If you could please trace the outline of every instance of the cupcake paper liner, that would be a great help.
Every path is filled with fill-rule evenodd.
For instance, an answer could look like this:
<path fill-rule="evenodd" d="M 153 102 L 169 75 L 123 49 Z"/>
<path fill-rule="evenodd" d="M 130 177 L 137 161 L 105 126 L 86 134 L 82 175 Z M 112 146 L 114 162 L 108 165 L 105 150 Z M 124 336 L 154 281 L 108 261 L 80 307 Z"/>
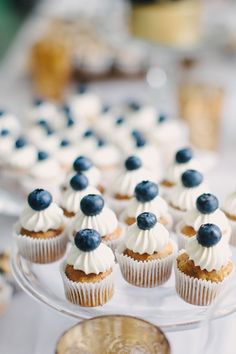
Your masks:
<path fill-rule="evenodd" d="M 19 226 L 16 226 L 14 236 L 20 255 L 26 259 L 34 263 L 39 263 L 44 264 L 53 262 L 63 257 L 64 253 L 65 253 L 68 240 L 66 230 L 65 230 L 59 235 L 51 238 L 45 239 L 39 239 L 19 234 Z"/>
<path fill-rule="evenodd" d="M 123 254 L 123 250 L 121 249 L 116 251 L 116 259 L 119 264 L 121 272 L 125 280 L 129 283 L 136 286 L 141 287 L 150 288 L 158 286 L 168 281 L 171 275 L 172 270 L 173 260 L 175 256 L 175 252 L 176 246 L 172 240 L 174 250 L 173 253 L 165 258 L 157 260 L 147 261 L 146 262 L 135 260 L 128 256 Z"/>
<path fill-rule="evenodd" d="M 202 306 L 209 306 L 219 294 L 222 290 L 228 281 L 231 276 L 231 274 L 224 280 L 218 283 L 209 281 L 210 280 L 204 280 L 192 277 L 183 273 L 177 266 L 177 262 L 175 262 L 175 279 L 176 283 L 175 284 L 176 290 L 179 296 L 185 301 L 193 305 Z M 181 254 L 182 252 L 178 253 Z"/>
<path fill-rule="evenodd" d="M 96 282 L 76 282 L 72 281 L 66 276 L 65 271 L 66 264 L 67 263 L 63 262 L 60 268 L 60 272 L 62 277 L 65 293 L 67 299 L 74 304 L 79 305 L 85 307 L 90 307 L 101 306 L 110 300 L 113 295 L 114 291 L 114 277 L 113 272 L 106 277 L 100 281 Z"/>

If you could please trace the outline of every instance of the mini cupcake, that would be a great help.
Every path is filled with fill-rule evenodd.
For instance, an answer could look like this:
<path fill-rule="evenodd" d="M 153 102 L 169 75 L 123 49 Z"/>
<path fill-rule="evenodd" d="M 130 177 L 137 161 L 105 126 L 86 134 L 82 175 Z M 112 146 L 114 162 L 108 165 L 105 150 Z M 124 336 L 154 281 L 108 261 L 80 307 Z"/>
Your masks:
<path fill-rule="evenodd" d="M 104 305 L 107 302 L 112 298 L 114 291 L 113 269 L 115 262 L 113 253 L 110 248 L 101 242 L 101 238 L 99 233 L 92 229 L 83 229 L 76 233 L 73 245 L 68 255 L 67 260 L 61 267 L 61 272 L 66 298 L 73 303 L 82 306 L 91 307 Z"/>
<path fill-rule="evenodd" d="M 54 157 L 49 155 L 46 151 L 38 151 L 37 157 L 37 161 L 35 163 L 30 169 L 28 173 L 21 182 L 27 194 L 34 189 L 39 187 L 45 189 L 49 190 L 53 196 L 55 200 L 59 199 L 60 186 L 65 177 L 64 173 L 60 166 L 58 162 Z"/>
<path fill-rule="evenodd" d="M 234 193 L 229 194 L 226 199 L 223 205 L 223 208 L 222 208 L 230 224 L 232 232 L 231 231 L 231 236 L 230 243 L 234 246 L 236 246 L 236 192 L 232 192 Z"/>
<path fill-rule="evenodd" d="M 15 237 L 18 250 L 21 256 L 30 261 L 36 263 L 50 263 L 62 258 L 66 250 L 67 241 L 67 237 L 64 231 L 65 226 L 63 212 L 56 203 L 53 202 L 51 194 L 45 190 L 41 189 L 36 189 L 28 195 L 28 204 L 21 213 L 19 222 L 16 226 L 15 231 Z"/>
<path fill-rule="evenodd" d="M 226 217 L 223 212 L 219 208 L 219 203 L 217 198 L 212 194 L 208 193 L 204 193 L 197 198 L 195 207 L 184 213 L 183 218 L 178 224 L 176 228 L 176 232 L 178 237 L 178 243 L 180 249 L 185 247 L 185 241 L 192 237 L 195 237 L 198 230 L 202 224 L 211 223 L 217 225 L 220 229 L 223 237 L 228 241 L 230 240 L 231 232 L 231 228 L 229 223 Z"/>
<path fill-rule="evenodd" d="M 232 273 L 234 265 L 230 259 L 231 253 L 228 243 L 222 236 L 219 227 L 213 224 L 204 224 L 199 229 L 196 237 L 190 238 L 186 243 L 186 249 L 181 251 L 180 252 L 176 260 L 175 270 L 176 282 L 176 291 L 183 300 L 193 305 L 206 306 L 210 305 L 215 298 L 222 290 Z"/>
<path fill-rule="evenodd" d="M 66 183 L 62 186 L 66 189 L 68 185 L 72 176 L 76 173 L 82 173 L 87 177 L 89 181 L 89 185 L 96 187 L 100 192 L 104 192 L 104 188 L 101 182 L 101 173 L 93 164 L 91 160 L 87 157 L 83 156 L 79 156 L 74 160 L 73 167 L 73 172 L 68 175 Z"/>
<path fill-rule="evenodd" d="M 73 95 L 68 103 L 68 104 L 75 119 L 84 119 L 90 122 L 95 121 L 101 111 L 101 102 L 98 96 L 90 91 L 88 89 L 85 85 L 80 85 L 75 95 Z"/>
<path fill-rule="evenodd" d="M 183 217 L 183 213 L 195 207 L 196 199 L 202 194 L 208 192 L 208 188 L 206 186 L 203 182 L 203 175 L 199 171 L 193 170 L 187 170 L 182 174 L 181 179 L 178 184 L 173 187 L 169 195 L 168 200 L 171 212 L 174 218 L 174 221 L 177 222 Z"/>
<path fill-rule="evenodd" d="M 170 278 L 175 250 L 174 243 L 170 240 L 169 233 L 163 225 L 157 222 L 156 216 L 152 213 L 148 212 L 144 212 L 137 217 L 137 222 L 129 227 L 123 241 L 123 243 L 116 252 L 116 257 L 120 267 L 123 276 L 125 280 L 135 286 L 151 288 L 163 284 Z"/>
<path fill-rule="evenodd" d="M 176 152 L 175 157 L 171 164 L 168 166 L 163 180 L 161 183 L 161 185 L 165 193 L 169 192 L 171 187 L 175 186 L 179 181 L 180 177 L 181 178 L 182 173 L 189 169 L 198 169 L 198 165 L 196 160 L 195 160 L 193 156 L 193 152 L 191 148 L 182 148 Z"/>
<path fill-rule="evenodd" d="M 15 141 L 14 148 L 11 153 L 8 160 L 8 166 L 10 170 L 16 178 L 21 175 L 25 175 L 30 169 L 33 165 L 37 159 L 37 153 L 36 149 L 33 145 L 29 144 L 25 138 L 21 137 L 16 140 Z"/>
<path fill-rule="evenodd" d="M 2 167 L 6 166 L 8 160 L 14 148 L 14 139 L 9 130 L 5 129 L 2 129 L 0 132 L 0 167 Z"/>
<path fill-rule="evenodd" d="M 69 172 L 73 163 L 77 156 L 78 155 L 76 147 L 71 143 L 69 139 L 65 138 L 64 138 L 60 140 L 59 143 L 58 147 L 55 153 L 55 156 L 61 167 L 65 172 Z"/>
<path fill-rule="evenodd" d="M 136 156 L 129 156 L 125 161 L 124 166 L 121 171 L 115 179 L 111 186 L 110 194 L 113 196 L 110 202 L 112 206 L 117 213 L 121 212 L 126 206 L 128 201 L 134 196 L 134 192 L 136 185 L 140 182 L 144 180 L 153 179 L 153 176 L 151 172 L 147 170 L 142 166 L 142 162 L 140 158 Z"/>
<path fill-rule="evenodd" d="M 94 229 L 99 232 L 102 238 L 102 241 L 112 248 L 115 249 L 120 242 L 122 234 L 122 230 L 118 223 L 115 213 L 109 208 L 105 205 L 104 200 L 102 196 L 97 194 L 88 194 L 81 199 L 80 206 L 80 210 L 77 214 L 73 222 L 70 233 L 72 239 L 74 237 L 77 231 L 86 228 L 90 228 Z"/>
<path fill-rule="evenodd" d="M 135 223 L 138 215 L 144 212 L 151 212 L 156 215 L 158 221 L 166 227 L 166 228 L 171 229 L 172 225 L 172 218 L 168 210 L 168 205 L 165 200 L 158 195 L 159 191 L 158 186 L 156 183 L 149 181 L 142 181 L 135 187 L 135 191 L 134 196 L 129 202 L 126 208 L 121 216 L 122 221 L 127 225 L 131 225 Z"/>
<path fill-rule="evenodd" d="M 70 183 L 67 189 L 63 191 L 62 191 L 60 199 L 60 205 L 64 212 L 64 215 L 68 218 L 73 218 L 79 211 L 80 213 L 80 205 L 81 199 L 85 196 L 89 194 L 100 194 L 100 192 L 94 187 L 90 185 L 88 179 L 85 175 L 81 173 L 77 173 L 70 179 Z"/>
<path fill-rule="evenodd" d="M 5 130 L 10 131 L 12 135 L 16 137 L 16 136 L 20 134 L 21 128 L 20 123 L 18 117 L 17 117 L 11 113 L 6 111 L 2 109 L 0 109 L 0 131 Z"/>

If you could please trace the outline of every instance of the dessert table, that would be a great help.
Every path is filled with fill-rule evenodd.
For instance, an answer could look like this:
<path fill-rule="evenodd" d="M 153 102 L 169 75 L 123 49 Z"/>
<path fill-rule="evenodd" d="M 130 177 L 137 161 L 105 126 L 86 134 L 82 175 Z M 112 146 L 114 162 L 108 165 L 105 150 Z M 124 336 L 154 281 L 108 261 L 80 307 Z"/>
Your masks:
<path fill-rule="evenodd" d="M 56 312 L 42 304 L 37 302 L 22 291 L 18 291 L 15 295 L 7 313 L 0 318 L 0 353 L 15 354 L 49 354 L 53 353 L 57 339 L 65 330 L 78 321 L 62 315 Z M 25 62 L 25 53 L 30 44 L 31 39 L 28 35 L 33 27 L 35 34 L 42 24 L 42 19 L 32 17 L 26 23 L 2 64 L 0 68 L 0 105 L 11 109 L 23 119 L 25 110 L 30 100 L 28 93 L 29 83 L 23 74 Z M 235 77 L 235 70 L 232 65 L 227 65 L 224 75 L 227 83 L 225 87 L 226 93 L 225 107 L 223 112 L 218 164 L 210 174 L 212 189 L 221 199 L 235 188 L 236 164 L 236 141 L 235 137 L 236 125 L 235 117 L 236 113 L 236 84 L 234 79 L 229 79 Z M 125 98 L 132 96 L 143 101 L 154 103 L 158 98 L 159 92 L 155 92 L 144 82 L 126 82 L 124 86 L 123 82 L 114 82 L 93 84 L 94 91 L 99 93 L 101 97 L 110 102 L 118 102 Z M 220 353 L 231 354 L 235 353 L 235 335 L 233 330 L 236 326 L 236 313 L 216 321 L 211 327 L 210 337 L 216 338 L 203 353 Z M 170 332 L 166 334 L 170 341 L 173 354 L 183 354 L 186 350 L 192 354 L 198 353 L 199 343 L 204 341 L 204 327 L 178 332 Z M 1 235 L 0 250 L 11 244 L 12 226 L 16 219 L 0 215 Z M 171 113 L 176 111 L 176 103 L 170 87 L 168 99 L 169 109 Z M 220 333 L 220 341 L 216 339 Z"/>

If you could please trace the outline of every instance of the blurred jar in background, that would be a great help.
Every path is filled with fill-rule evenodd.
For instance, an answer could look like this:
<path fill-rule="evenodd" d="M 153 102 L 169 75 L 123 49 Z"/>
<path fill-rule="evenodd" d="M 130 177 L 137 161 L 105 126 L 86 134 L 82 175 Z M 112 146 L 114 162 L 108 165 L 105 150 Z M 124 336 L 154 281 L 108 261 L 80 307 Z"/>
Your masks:
<path fill-rule="evenodd" d="M 219 81 L 217 81 L 217 75 L 215 75 L 214 70 L 217 72 L 219 68 L 213 66 L 211 69 L 208 65 L 208 62 L 199 63 L 193 59 L 186 59 L 181 62 L 181 79 L 177 89 L 179 109 L 179 115 L 188 123 L 190 134 L 190 139 L 193 145 L 198 148 L 203 149 L 215 150 L 218 146 L 221 120 L 221 116 L 224 97 L 224 91 L 223 87 Z"/>

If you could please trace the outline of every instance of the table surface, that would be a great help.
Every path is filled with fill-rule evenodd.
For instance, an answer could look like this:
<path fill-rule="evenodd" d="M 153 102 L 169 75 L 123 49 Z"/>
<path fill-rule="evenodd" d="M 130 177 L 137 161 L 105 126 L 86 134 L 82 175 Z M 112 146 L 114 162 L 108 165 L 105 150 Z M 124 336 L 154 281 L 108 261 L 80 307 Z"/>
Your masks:
<path fill-rule="evenodd" d="M 50 354 L 54 352 L 55 344 L 61 333 L 74 324 L 75 320 L 61 315 L 32 299 L 21 291 L 14 298 L 8 312 L 0 318 L 0 354 Z M 235 188 L 236 165 L 235 161 L 236 141 L 235 137 L 236 125 L 236 99 L 236 85 L 235 80 L 228 80 L 225 87 L 226 95 L 221 136 L 221 144 L 219 152 L 219 164 L 211 174 L 210 178 L 213 192 L 216 191 L 220 198 Z M 40 22 L 30 19 L 19 35 L 7 58 L 0 69 L 0 104 L 10 108 L 23 116 L 24 109 L 29 101 L 27 90 L 29 85 L 22 74 L 22 69 L 24 61 L 24 54 L 28 47 L 30 42 L 27 35 L 32 27 L 40 27 Z M 145 82 L 128 82 L 124 85 L 115 81 L 108 84 L 100 84 L 94 85 L 94 90 L 99 92 L 101 96 L 113 102 L 129 96 L 131 91 L 132 96 L 153 102 L 158 94 L 147 88 Z M 204 353 L 214 353 L 235 354 L 235 336 L 232 329 L 236 327 L 236 314 L 214 322 L 212 335 L 215 339 L 215 343 Z M 182 354 L 191 344 L 191 348 L 200 348 L 196 345 L 202 340 L 202 328 L 183 332 L 167 333 L 174 354 Z M 14 219 L 0 216 L 1 234 L 0 249 L 11 242 L 11 230 Z M 225 77 L 235 77 L 234 66 L 225 68 Z M 174 100 L 171 106 L 174 111 L 175 105 Z M 221 341 L 216 340 L 219 333 Z"/>

